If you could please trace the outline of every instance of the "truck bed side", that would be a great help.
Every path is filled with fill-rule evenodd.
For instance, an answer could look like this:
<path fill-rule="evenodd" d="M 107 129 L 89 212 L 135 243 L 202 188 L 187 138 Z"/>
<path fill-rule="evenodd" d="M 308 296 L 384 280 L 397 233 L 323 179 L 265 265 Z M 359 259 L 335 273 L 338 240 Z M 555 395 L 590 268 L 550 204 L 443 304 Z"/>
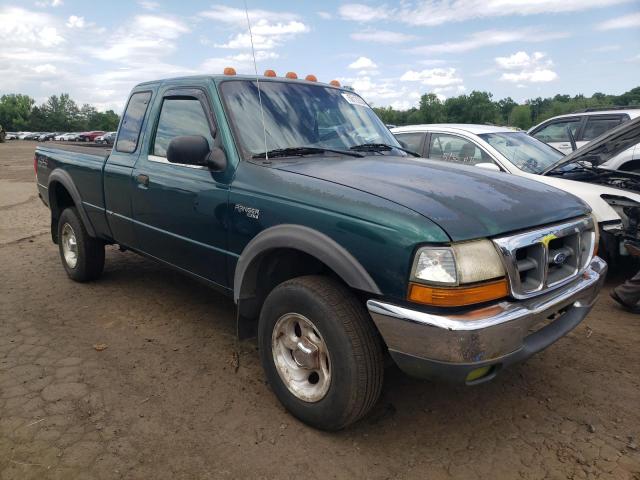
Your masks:
<path fill-rule="evenodd" d="M 38 145 L 35 153 L 36 173 L 38 188 L 41 197 L 52 211 L 52 225 L 57 224 L 57 218 L 65 207 L 74 206 L 78 209 L 87 229 L 91 235 L 109 240 L 111 236 L 104 213 L 103 171 L 105 163 L 109 155 L 110 149 L 97 147 L 69 145 L 57 145 L 53 147 Z M 52 227 L 52 236 L 56 241 L 56 233 Z"/>

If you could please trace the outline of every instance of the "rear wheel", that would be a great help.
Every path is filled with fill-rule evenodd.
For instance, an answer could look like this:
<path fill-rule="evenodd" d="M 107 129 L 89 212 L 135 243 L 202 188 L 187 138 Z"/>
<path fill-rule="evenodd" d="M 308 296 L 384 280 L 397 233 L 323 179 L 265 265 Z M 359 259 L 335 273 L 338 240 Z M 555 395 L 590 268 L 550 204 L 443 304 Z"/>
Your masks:
<path fill-rule="evenodd" d="M 306 276 L 289 280 L 276 287 L 266 299 L 261 312 L 258 336 L 261 359 L 268 381 L 279 400 L 292 414 L 304 422 L 317 428 L 328 430 L 338 430 L 358 420 L 372 408 L 380 394 L 383 377 L 382 346 L 376 330 L 365 308 L 347 287 L 328 277 Z"/>
<path fill-rule="evenodd" d="M 103 270 L 105 255 L 103 242 L 90 236 L 87 232 L 75 208 L 67 208 L 62 213 L 58 222 L 58 241 L 60 256 L 64 267 L 69 277 L 78 282 L 84 282 L 96 279 L 100 276 Z"/>

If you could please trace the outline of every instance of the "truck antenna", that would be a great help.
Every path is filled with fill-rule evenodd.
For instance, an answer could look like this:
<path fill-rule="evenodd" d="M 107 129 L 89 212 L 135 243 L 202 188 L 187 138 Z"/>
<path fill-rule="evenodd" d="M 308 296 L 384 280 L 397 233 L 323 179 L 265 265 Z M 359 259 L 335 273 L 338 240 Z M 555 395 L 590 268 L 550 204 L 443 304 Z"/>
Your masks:
<path fill-rule="evenodd" d="M 263 129 L 265 152 L 265 160 L 268 160 L 268 154 L 267 141 L 266 128 L 265 124 L 263 107 L 261 97 L 261 91 L 259 82 L 259 78 L 257 69 L 257 65 L 254 46 L 251 27 L 248 10 L 247 4 L 247 0 L 244 0 L 244 4 L 249 33 L 253 60 L 259 99 L 260 110 Z"/>

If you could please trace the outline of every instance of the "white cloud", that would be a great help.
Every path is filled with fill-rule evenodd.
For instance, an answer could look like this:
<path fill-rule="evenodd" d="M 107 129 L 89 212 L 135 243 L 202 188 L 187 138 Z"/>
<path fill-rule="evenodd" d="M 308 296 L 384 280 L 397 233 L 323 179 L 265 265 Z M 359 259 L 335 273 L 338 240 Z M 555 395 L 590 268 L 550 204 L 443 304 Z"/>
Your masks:
<path fill-rule="evenodd" d="M 324 11 L 319 11 L 315 13 L 321 18 L 327 20 L 332 19 L 332 14 L 328 12 Z"/>
<path fill-rule="evenodd" d="M 158 9 L 161 5 L 157 2 L 148 0 L 139 0 L 138 3 L 143 9 L 150 10 L 154 10 Z"/>
<path fill-rule="evenodd" d="M 6 49 L 12 46 L 26 45 L 44 47 L 50 47 L 59 45 L 65 42 L 65 39 L 59 31 L 59 23 L 55 18 L 49 15 L 25 10 L 18 7 L 5 7 L 0 9 L 0 44 Z"/>
<path fill-rule="evenodd" d="M 142 59 L 148 62 L 173 53 L 176 49 L 175 40 L 191 30 L 181 21 L 175 18 L 153 15 L 138 15 L 132 21 L 117 29 L 106 43 L 104 48 L 100 50 L 90 49 L 91 54 L 99 58 L 127 63 L 136 62 Z"/>
<path fill-rule="evenodd" d="M 595 27 L 599 30 L 606 30 L 632 28 L 636 28 L 640 27 L 640 12 L 638 12 L 611 19 L 601 23 Z"/>
<path fill-rule="evenodd" d="M 399 85 L 397 78 L 389 78 L 374 80 L 368 75 L 352 77 L 339 77 L 338 80 L 344 85 L 350 86 L 368 102 L 377 106 L 385 106 L 390 105 L 396 108 L 401 108 L 406 109 L 417 105 L 420 98 L 420 93 L 418 90 L 405 85 Z"/>
<path fill-rule="evenodd" d="M 526 28 L 519 30 L 489 30 L 476 32 L 469 35 L 463 40 L 416 47 L 411 50 L 414 53 L 422 54 L 443 53 L 457 53 L 469 51 L 484 47 L 516 42 L 541 42 L 569 37 L 569 34 L 565 32 L 546 32 L 531 28 Z"/>
<path fill-rule="evenodd" d="M 350 35 L 351 38 L 358 41 L 362 41 L 385 44 L 397 44 L 415 40 L 417 37 L 413 35 L 397 32 L 381 30 L 366 30 L 361 32 L 355 32 Z"/>
<path fill-rule="evenodd" d="M 519 51 L 507 57 L 498 57 L 494 59 L 499 69 L 504 71 L 499 79 L 519 84 L 528 83 L 541 83 L 553 81 L 557 78 L 557 73 L 552 68 L 553 64 L 551 60 L 547 59 L 545 54 L 541 52 L 533 52 L 531 55 L 523 51 Z"/>
<path fill-rule="evenodd" d="M 450 67 L 448 68 L 440 68 L 426 69 L 419 71 L 410 70 L 406 72 L 400 77 L 400 81 L 411 82 L 420 82 L 421 84 L 433 87 L 442 87 L 456 85 L 463 85 L 463 80 L 459 76 L 455 68 Z"/>
<path fill-rule="evenodd" d="M 35 2 L 36 6 L 41 7 L 57 7 L 63 5 L 63 1 L 61 0 L 45 0 L 43 1 L 37 1 Z"/>
<path fill-rule="evenodd" d="M 481 18 L 493 18 L 507 16 L 521 16 L 541 14 L 552 14 L 581 11 L 596 8 L 600 8 L 632 1 L 632 0 L 486 0 L 417 0 L 404 2 L 397 8 L 390 8 L 385 5 L 375 6 L 354 3 L 342 5 L 339 10 L 340 14 L 344 19 L 361 22 L 371 22 L 380 20 L 393 19 L 407 24 L 419 26 L 432 26 Z"/>
<path fill-rule="evenodd" d="M 67 22 L 66 21 L 66 26 L 70 28 L 84 28 L 85 26 L 85 21 L 84 17 L 80 16 L 72 15 L 70 17 L 69 15 Z"/>
<path fill-rule="evenodd" d="M 285 12 L 279 12 L 263 10 L 249 10 L 248 14 L 250 19 L 253 38 L 253 45 L 256 50 L 268 50 L 273 49 L 292 39 L 299 34 L 308 32 L 310 28 L 300 20 L 296 14 Z M 251 47 L 251 39 L 249 35 L 245 10 L 236 8 L 218 5 L 206 11 L 200 12 L 200 16 L 204 18 L 214 20 L 221 23 L 229 28 L 239 30 L 237 34 L 232 35 L 226 43 L 215 44 L 216 48 L 239 49 L 246 49 Z"/>
<path fill-rule="evenodd" d="M 372 60 L 366 57 L 362 56 L 353 62 L 347 67 L 350 69 L 367 71 L 365 70 L 374 70 L 378 67 Z"/>
<path fill-rule="evenodd" d="M 345 4 L 339 7 L 339 14 L 343 19 L 361 22 L 371 22 L 386 19 L 389 17 L 391 10 L 384 5 L 377 7 L 373 7 L 363 4 L 353 3 L 355 4 Z"/>

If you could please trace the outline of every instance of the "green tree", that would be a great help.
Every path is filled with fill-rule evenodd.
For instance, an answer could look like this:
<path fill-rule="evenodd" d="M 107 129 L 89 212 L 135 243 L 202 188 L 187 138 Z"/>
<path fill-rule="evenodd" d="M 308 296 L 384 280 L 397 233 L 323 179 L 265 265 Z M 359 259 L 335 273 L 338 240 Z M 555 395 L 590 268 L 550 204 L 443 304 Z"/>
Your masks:
<path fill-rule="evenodd" d="M 19 131 L 27 129 L 29 125 L 30 117 L 32 109 L 35 103 L 34 99 L 27 95 L 17 94 L 9 94 L 0 96 L 0 123 L 6 131 Z"/>
<path fill-rule="evenodd" d="M 508 123 L 509 124 L 525 130 L 532 126 L 531 109 L 530 105 L 517 105 L 512 108 L 509 116 Z"/>

